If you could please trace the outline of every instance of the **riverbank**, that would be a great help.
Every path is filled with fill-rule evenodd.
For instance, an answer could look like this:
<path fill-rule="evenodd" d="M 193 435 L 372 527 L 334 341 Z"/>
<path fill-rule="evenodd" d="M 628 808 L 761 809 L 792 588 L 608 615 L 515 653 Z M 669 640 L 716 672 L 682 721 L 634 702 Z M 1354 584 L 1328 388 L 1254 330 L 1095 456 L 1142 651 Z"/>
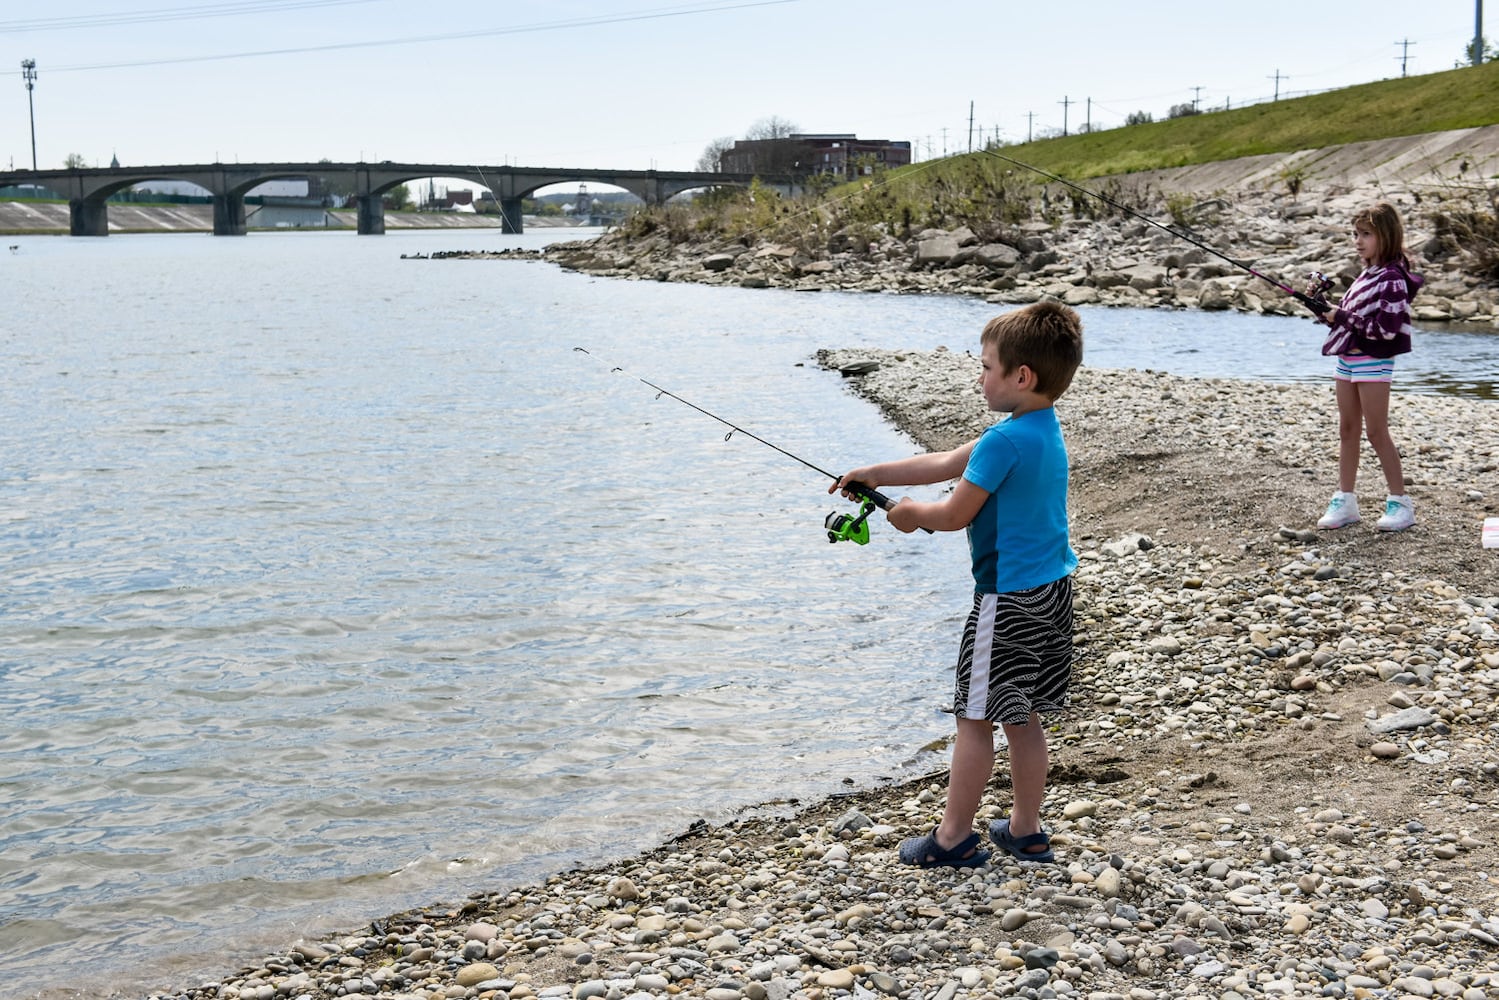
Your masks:
<path fill-rule="evenodd" d="M 366 928 L 289 948 L 237 973 L 159 996 L 232 1000 L 251 997 L 556 998 L 706 997 L 710 1000 L 817 1000 L 877 996 L 949 1000 L 1004 996 L 1113 998 L 1494 996 L 1499 982 L 1499 597 L 1499 552 L 1479 548 L 1480 521 L 1499 512 L 1499 406 L 1448 398 L 1398 396 L 1391 429 L 1405 447 L 1418 524 L 1404 534 L 1379 535 L 1368 522 L 1330 534 L 1308 530 L 1328 496 L 1336 464 L 1335 413 L 1328 389 L 1084 369 L 1060 406 L 1073 455 L 1079 656 L 1071 711 L 1057 721 L 1046 817 L 1061 863 L 1035 867 L 997 858 L 973 872 L 910 870 L 895 857 L 899 839 L 931 828 L 943 804 L 942 748 L 920 780 L 852 791 L 789 813 L 765 810 L 718 828 L 699 823 L 659 849 L 546 879 L 375 920 Z M 848 383 L 926 447 L 945 447 L 986 425 L 969 355 L 842 350 L 819 355 L 828 368 L 873 360 L 879 368 Z M 996 776 L 983 819 L 1007 803 L 1006 779 Z M 1370 501 L 1379 475 L 1370 457 L 1362 477 Z"/>
<path fill-rule="evenodd" d="M 1081 186 L 1131 210 L 1129 215 L 1073 187 L 1049 183 L 1024 221 L 955 227 L 913 226 L 899 232 L 884 224 L 826 225 L 833 207 L 786 205 L 774 216 L 801 239 L 770 237 L 777 224 L 722 236 L 688 218 L 627 226 L 597 238 L 548 248 L 547 257 L 565 267 L 600 276 L 747 287 L 968 295 L 1003 306 L 1052 297 L 1068 304 L 1240 311 L 1284 315 L 1306 314 L 1292 296 L 1248 272 L 1247 267 L 1294 288 L 1303 288 L 1312 270 L 1336 278 L 1335 300 L 1359 272 L 1349 236 L 1351 215 L 1379 199 L 1399 207 L 1407 227 L 1407 244 L 1427 282 L 1414 307 L 1417 322 L 1499 331 L 1499 285 L 1495 282 L 1493 233 L 1460 238 L 1449 225 L 1452 216 L 1492 219 L 1492 179 L 1499 156 L 1499 125 L 1097 179 Z"/>

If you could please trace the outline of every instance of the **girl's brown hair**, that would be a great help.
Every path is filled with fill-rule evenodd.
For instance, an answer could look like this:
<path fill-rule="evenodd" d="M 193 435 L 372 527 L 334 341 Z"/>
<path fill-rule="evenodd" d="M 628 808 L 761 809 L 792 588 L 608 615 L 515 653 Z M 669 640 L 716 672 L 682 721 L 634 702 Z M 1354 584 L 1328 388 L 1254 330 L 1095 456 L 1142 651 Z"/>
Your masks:
<path fill-rule="evenodd" d="M 1353 216 L 1352 223 L 1354 227 L 1364 226 L 1374 233 L 1378 241 L 1379 264 L 1400 263 L 1405 266 L 1410 267 L 1410 260 L 1404 244 L 1404 227 L 1398 211 L 1388 202 L 1380 202 L 1358 212 Z"/>

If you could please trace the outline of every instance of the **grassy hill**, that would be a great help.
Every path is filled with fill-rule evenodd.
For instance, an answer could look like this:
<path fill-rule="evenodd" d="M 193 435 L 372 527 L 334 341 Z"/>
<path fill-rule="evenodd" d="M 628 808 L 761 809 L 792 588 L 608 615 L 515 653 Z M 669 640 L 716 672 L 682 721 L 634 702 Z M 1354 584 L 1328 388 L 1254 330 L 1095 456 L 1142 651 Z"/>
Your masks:
<path fill-rule="evenodd" d="M 1114 177 L 1140 171 L 1186 167 L 1267 154 L 1281 154 L 1499 124 L 1499 63 L 1361 85 L 1321 94 L 997 148 L 995 152 L 1073 180 Z M 702 237 L 771 239 L 812 250 L 840 240 L 857 245 L 886 232 L 906 237 L 924 228 L 968 226 L 986 239 L 1002 239 L 1007 227 L 1039 217 L 1054 222 L 1063 205 L 1076 215 L 1093 215 L 1101 207 L 1092 199 L 1053 191 L 1043 196 L 1039 177 L 1015 169 L 997 156 L 979 152 L 919 163 L 834 187 L 811 201 L 792 203 L 725 190 L 688 208 L 671 206 L 639 213 L 625 226 L 627 237 L 662 231 L 673 243 Z M 1487 231 L 1492 211 L 1479 196 L 1457 229 Z M 1145 196 L 1120 190 L 1109 180 L 1115 196 L 1128 200 Z M 1136 208 L 1160 210 L 1142 202 Z"/>
<path fill-rule="evenodd" d="M 1003 152 L 1025 162 L 1076 180 L 1161 168 L 1171 168 L 1269 153 L 1279 153 L 1381 139 L 1499 124 L 1499 60 L 1478 66 L 1360 85 L 1316 95 L 1155 122 L 1004 147 Z M 925 172 L 926 163 L 893 172 L 889 180 L 898 184 L 901 173 Z M 945 162 L 963 161 L 983 154 L 969 154 Z"/>

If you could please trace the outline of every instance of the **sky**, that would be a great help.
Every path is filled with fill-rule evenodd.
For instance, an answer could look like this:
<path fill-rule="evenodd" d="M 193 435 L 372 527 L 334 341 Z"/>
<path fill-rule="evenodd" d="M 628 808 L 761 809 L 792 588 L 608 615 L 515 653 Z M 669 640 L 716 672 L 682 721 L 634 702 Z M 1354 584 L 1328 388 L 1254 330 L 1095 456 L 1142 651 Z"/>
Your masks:
<path fill-rule="evenodd" d="M 33 115 L 37 167 L 60 168 L 71 153 L 93 166 L 241 162 L 370 161 L 690 171 L 715 139 L 740 137 L 772 116 L 805 132 L 911 141 L 917 161 L 961 151 L 995 136 L 1008 143 L 1080 126 L 1114 127 L 1139 110 L 1163 119 L 1174 105 L 1233 106 L 1401 76 L 1445 71 L 1459 65 L 1474 34 L 1475 0 L 1367 0 L 1357 5 L 1262 0 L 1243 4 L 1157 0 L 1139 5 L 1093 0 L 1012 3 L 1007 0 L 456 0 L 3 0 L 0 11 L 0 152 L 0 168 L 29 169 Z M 21 62 L 37 64 L 30 108 Z"/>

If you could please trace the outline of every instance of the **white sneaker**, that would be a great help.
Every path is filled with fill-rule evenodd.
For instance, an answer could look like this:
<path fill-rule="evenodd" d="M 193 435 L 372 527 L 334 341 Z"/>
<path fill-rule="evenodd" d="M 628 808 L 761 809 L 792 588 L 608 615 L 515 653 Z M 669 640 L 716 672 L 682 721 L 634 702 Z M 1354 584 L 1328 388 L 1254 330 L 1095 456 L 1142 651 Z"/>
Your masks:
<path fill-rule="evenodd" d="M 1407 495 L 1388 495 L 1385 504 L 1384 513 L 1376 523 L 1376 529 L 1383 531 L 1402 531 L 1414 525 L 1413 500 Z"/>
<path fill-rule="evenodd" d="M 1324 514 L 1318 521 L 1316 526 L 1320 529 L 1334 529 L 1357 523 L 1361 520 L 1356 495 L 1351 492 L 1338 491 L 1333 495 Z"/>

